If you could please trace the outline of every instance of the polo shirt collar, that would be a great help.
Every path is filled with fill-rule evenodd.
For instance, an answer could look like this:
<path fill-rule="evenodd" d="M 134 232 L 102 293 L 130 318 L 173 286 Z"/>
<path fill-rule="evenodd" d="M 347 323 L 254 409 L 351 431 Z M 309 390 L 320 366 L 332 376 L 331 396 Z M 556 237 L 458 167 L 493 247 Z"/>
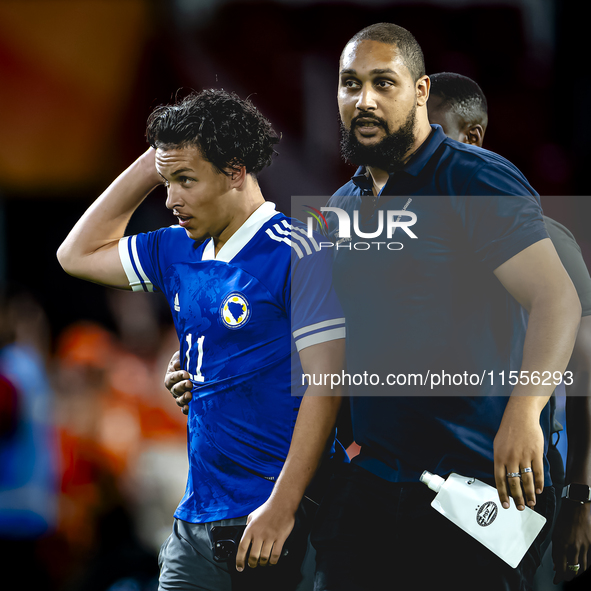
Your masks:
<path fill-rule="evenodd" d="M 413 176 L 418 176 L 441 144 L 447 138 L 440 125 L 431 124 L 432 132 L 402 169 L 405 172 Z M 365 166 L 360 166 L 351 180 L 363 191 L 372 191 L 372 181 L 368 178 Z M 389 173 L 391 177 L 395 173 Z"/>

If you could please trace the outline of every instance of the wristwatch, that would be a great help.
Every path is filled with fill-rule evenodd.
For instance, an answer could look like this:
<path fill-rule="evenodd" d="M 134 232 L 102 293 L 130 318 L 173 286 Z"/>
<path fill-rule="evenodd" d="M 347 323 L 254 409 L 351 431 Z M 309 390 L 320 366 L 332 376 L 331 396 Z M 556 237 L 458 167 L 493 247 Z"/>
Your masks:
<path fill-rule="evenodd" d="M 562 494 L 562 498 L 568 499 L 572 501 L 578 502 L 582 504 L 587 502 L 591 502 L 591 487 L 585 484 L 576 483 L 572 483 L 567 485 L 563 489 Z"/>

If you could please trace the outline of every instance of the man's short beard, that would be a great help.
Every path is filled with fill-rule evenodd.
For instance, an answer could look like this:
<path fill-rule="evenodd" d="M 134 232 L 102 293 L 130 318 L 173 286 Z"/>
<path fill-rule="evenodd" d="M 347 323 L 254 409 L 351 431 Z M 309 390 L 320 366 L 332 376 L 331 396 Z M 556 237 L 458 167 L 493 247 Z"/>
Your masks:
<path fill-rule="evenodd" d="M 416 106 L 414 106 L 403 125 L 396 132 L 390 133 L 386 121 L 379 119 L 380 123 L 387 135 L 379 143 L 369 146 L 361 144 L 354 133 L 355 118 L 352 122 L 351 129 L 347 131 L 341 120 L 341 154 L 345 160 L 355 165 L 373 167 L 390 172 L 403 168 L 405 156 L 413 146 L 415 139 L 414 132 L 416 116 Z"/>

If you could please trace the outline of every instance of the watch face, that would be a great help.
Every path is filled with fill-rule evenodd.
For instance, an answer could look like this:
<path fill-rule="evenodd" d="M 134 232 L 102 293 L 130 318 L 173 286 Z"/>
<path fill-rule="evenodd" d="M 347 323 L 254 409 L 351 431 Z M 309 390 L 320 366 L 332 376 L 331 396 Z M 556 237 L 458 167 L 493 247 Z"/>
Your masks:
<path fill-rule="evenodd" d="M 568 498 L 570 499 L 582 502 L 585 501 L 589 501 L 590 491 L 590 487 L 587 485 L 576 483 L 570 484 Z"/>

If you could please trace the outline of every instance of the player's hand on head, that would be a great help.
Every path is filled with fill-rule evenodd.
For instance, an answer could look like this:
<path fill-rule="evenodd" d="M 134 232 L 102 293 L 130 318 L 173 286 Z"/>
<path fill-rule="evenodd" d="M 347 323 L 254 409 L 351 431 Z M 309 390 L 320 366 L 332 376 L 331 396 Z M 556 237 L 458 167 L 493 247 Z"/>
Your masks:
<path fill-rule="evenodd" d="M 144 174 L 152 181 L 154 186 L 164 183 L 164 180 L 158 173 L 155 162 L 156 151 L 154 148 L 150 147 L 140 156 L 139 161 L 143 169 Z"/>
<path fill-rule="evenodd" d="M 496 485 L 501 503 L 504 508 L 509 508 L 509 497 L 512 497 L 518 510 L 523 510 L 527 505 L 532 509 L 536 502 L 536 495 L 542 492 L 544 485 L 543 454 L 544 446 L 544 436 L 538 419 L 533 412 L 532 416 L 512 417 L 504 416 L 494 441 L 494 471 Z"/>
<path fill-rule="evenodd" d="M 164 381 L 164 385 L 171 393 L 175 399 L 176 404 L 179 406 L 184 414 L 188 414 L 189 410 L 189 403 L 192 399 L 191 391 L 193 386 L 189 373 L 181 369 L 180 360 L 180 352 L 176 350 L 169 362 Z"/>
<path fill-rule="evenodd" d="M 279 560 L 283 552 L 283 547 L 295 524 L 295 517 L 294 513 L 275 503 L 271 498 L 248 516 L 247 525 L 239 545 L 236 558 L 236 569 L 241 572 L 247 564 L 251 569 L 260 566 L 275 565 Z"/>

